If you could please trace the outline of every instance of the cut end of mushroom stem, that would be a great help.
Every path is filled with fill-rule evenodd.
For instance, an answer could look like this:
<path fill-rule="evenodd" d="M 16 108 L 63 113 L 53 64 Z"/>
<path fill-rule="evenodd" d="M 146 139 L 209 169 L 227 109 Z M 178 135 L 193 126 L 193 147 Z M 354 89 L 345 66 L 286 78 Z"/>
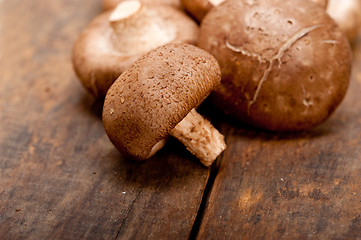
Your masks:
<path fill-rule="evenodd" d="M 225 1 L 226 0 L 209 0 L 209 1 L 213 6 L 217 6 L 221 4 L 221 3 Z"/>
<path fill-rule="evenodd" d="M 124 25 L 128 22 L 132 23 L 132 18 L 139 14 L 142 8 L 142 4 L 137 0 L 130 0 L 122 2 L 121 3 L 117 5 L 118 6 L 114 9 L 109 18 L 109 21 L 111 25 L 115 31 L 120 33 L 124 28 Z"/>
<path fill-rule="evenodd" d="M 205 119 L 193 108 L 190 113 L 180 122 L 176 126 L 169 134 L 176 138 L 183 143 L 188 150 L 194 155 L 207 167 L 211 166 L 214 161 L 218 156 L 221 153 L 225 150 L 226 146 L 223 135 L 219 133 L 217 129 L 215 129 L 211 123 Z"/>
<path fill-rule="evenodd" d="M 121 54 L 129 55 L 130 54 L 142 52 L 147 52 L 155 48 L 165 44 L 171 41 L 175 38 L 175 30 L 166 24 L 162 24 L 159 20 L 157 14 L 149 7 L 144 6 L 139 0 L 128 0 L 118 4 L 109 17 L 109 24 L 113 30 L 112 41 L 113 47 Z"/>

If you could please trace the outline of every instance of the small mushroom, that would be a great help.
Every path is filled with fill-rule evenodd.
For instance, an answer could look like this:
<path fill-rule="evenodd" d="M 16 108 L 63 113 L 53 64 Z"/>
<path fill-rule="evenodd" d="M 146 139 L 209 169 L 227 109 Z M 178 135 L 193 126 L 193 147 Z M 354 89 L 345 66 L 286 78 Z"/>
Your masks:
<path fill-rule="evenodd" d="M 188 12 L 199 22 L 201 22 L 204 17 L 212 8 L 217 6 L 226 1 L 227 0 L 181 0 L 182 3 L 187 12 Z M 326 9 L 328 0 L 310 0 L 316 3 L 325 9 Z M 337 1 L 339 0 L 334 0 Z"/>
<path fill-rule="evenodd" d="M 142 4 L 149 5 L 169 5 L 179 9 L 182 9 L 181 5 L 180 0 L 141 0 Z M 103 9 L 106 10 L 112 9 L 116 7 L 118 4 L 128 0 L 103 0 Z"/>
<path fill-rule="evenodd" d="M 328 6 L 327 8 L 327 12 L 335 21 L 341 29 L 346 35 L 350 42 L 354 40 L 361 29 L 361 0 L 329 0 Z"/>
<path fill-rule="evenodd" d="M 307 130 L 318 125 L 327 119 L 340 103 L 344 97 L 349 83 L 352 62 L 350 46 L 344 35 L 334 22 L 323 9 L 309 1 L 299 0 L 286 1 L 282 0 L 260 0 L 256 1 L 242 0 L 228 0 L 210 11 L 202 21 L 198 46 L 212 54 L 219 62 L 222 73 L 222 85 L 216 89 L 212 99 L 214 103 L 225 112 L 248 124 L 261 128 L 274 131 L 296 131 Z"/>
<path fill-rule="evenodd" d="M 206 166 L 210 166 L 215 159 L 225 148 L 224 137 L 206 120 L 194 110 L 210 93 L 220 82 L 220 70 L 217 61 L 208 53 L 194 46 L 185 44 L 168 44 L 150 52 L 138 60 L 118 78 L 110 88 L 105 98 L 103 113 L 103 121 L 105 129 L 111 141 L 118 150 L 135 159 L 142 160 L 149 158 L 162 148 L 168 135 L 172 135 L 181 141 L 191 153 L 195 155 Z"/>
<path fill-rule="evenodd" d="M 73 54 L 72 59 L 75 71 L 85 88 L 97 97 L 104 97 L 111 84 L 118 78 L 120 74 L 132 64 L 137 59 L 149 51 L 167 43 L 174 42 L 183 42 L 193 44 L 197 41 L 199 30 L 197 24 L 183 12 L 170 6 L 148 6 L 142 5 L 140 1 L 135 0 L 131 1 L 125 1 L 121 3 L 112 11 L 104 13 L 94 19 L 78 38 L 73 48 Z"/>

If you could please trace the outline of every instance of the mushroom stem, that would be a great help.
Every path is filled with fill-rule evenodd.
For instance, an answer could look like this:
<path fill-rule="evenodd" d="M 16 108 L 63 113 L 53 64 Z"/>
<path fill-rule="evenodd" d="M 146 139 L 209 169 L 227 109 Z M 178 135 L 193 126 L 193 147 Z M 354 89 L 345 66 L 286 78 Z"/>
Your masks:
<path fill-rule="evenodd" d="M 140 19 L 144 13 L 142 12 L 143 8 L 143 6 L 139 1 L 135 0 L 129 0 L 121 3 L 117 5 L 117 6 L 112 12 L 109 18 L 109 22 L 114 31 L 119 34 L 123 33 L 124 29 L 125 29 L 129 28 L 134 30 L 134 28 L 139 23 L 141 19 Z"/>
<path fill-rule="evenodd" d="M 213 6 L 217 6 L 221 4 L 221 3 L 225 1 L 226 0 L 209 0 L 209 1 Z"/>
<path fill-rule="evenodd" d="M 195 109 L 192 109 L 188 115 L 180 122 L 177 124 L 170 134 L 171 135 L 176 138 L 184 144 L 186 148 L 202 162 L 205 166 L 209 167 L 217 157 L 226 147 L 224 140 L 224 136 L 218 132 L 218 130 L 214 128 L 212 124 L 201 116 Z"/>
<path fill-rule="evenodd" d="M 130 54 L 142 51 L 146 52 L 165 44 L 173 40 L 176 34 L 173 28 L 157 20 L 158 19 L 153 12 L 148 9 L 138 0 L 128 0 L 118 4 L 109 17 L 109 23 L 113 30 L 112 42 L 115 49 L 122 54 Z"/>

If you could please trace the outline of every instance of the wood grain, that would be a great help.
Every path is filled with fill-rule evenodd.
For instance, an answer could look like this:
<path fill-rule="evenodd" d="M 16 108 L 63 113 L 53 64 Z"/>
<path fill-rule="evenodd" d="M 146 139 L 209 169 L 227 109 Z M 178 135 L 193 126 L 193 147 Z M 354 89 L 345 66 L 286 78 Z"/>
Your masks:
<path fill-rule="evenodd" d="M 108 140 L 101 122 L 101 104 L 84 91 L 73 71 L 70 60 L 70 54 L 73 43 L 80 32 L 101 9 L 101 1 L 79 0 L 46 1 L 40 0 L 2 0 L 0 4 L 0 174 L 0 239 L 184 239 L 188 238 L 200 204 L 210 170 L 203 167 L 175 141 L 170 141 L 167 145 L 155 158 L 143 163 L 136 163 L 128 161 L 119 154 Z"/>
<path fill-rule="evenodd" d="M 312 131 L 296 134 L 285 134 L 281 135 L 264 132 L 238 125 L 231 120 L 223 122 L 221 130 L 227 134 L 226 142 L 228 146 L 218 167 L 218 173 L 205 207 L 197 239 L 361 239 L 361 103 L 360 99 L 361 85 L 361 41 L 360 37 L 354 48 L 354 69 L 349 91 L 345 100 L 333 116 L 326 122 Z"/>
<path fill-rule="evenodd" d="M 358 98 L 361 90 L 361 37 L 355 45 L 355 63 L 350 89 L 344 102 L 333 116 L 321 126 L 311 131 L 294 135 L 277 135 L 242 126 L 230 119 L 222 120 L 217 112 L 213 114 L 226 138 L 228 148 L 214 169 L 215 174 L 208 183 L 210 171 L 205 168 L 176 141 L 172 140 L 154 157 L 146 162 L 136 163 L 124 159 L 110 143 L 104 131 L 101 120 L 102 103 L 95 101 L 81 86 L 73 71 L 70 60 L 71 46 L 80 32 L 101 10 L 101 1 L 79 0 L 48 1 L 32 0 L 2 0 L 0 4 L 0 239 L 186 239 L 195 237 L 204 239 L 361 239 L 361 104 Z M 211 186 L 207 200 L 199 212 L 206 182 Z M 194 224 L 197 215 L 199 221 Z"/>

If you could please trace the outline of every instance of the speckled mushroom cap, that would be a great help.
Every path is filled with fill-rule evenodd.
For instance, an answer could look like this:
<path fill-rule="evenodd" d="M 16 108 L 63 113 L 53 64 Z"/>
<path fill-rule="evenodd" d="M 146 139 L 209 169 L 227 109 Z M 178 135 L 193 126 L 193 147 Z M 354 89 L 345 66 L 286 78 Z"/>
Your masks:
<path fill-rule="evenodd" d="M 109 90 L 105 98 L 103 113 L 103 121 L 105 129 L 110 139 L 119 151 L 140 160 L 148 158 L 154 145 L 166 137 L 169 133 L 190 111 L 201 103 L 220 82 L 220 70 L 217 61 L 208 53 L 194 46 L 185 44 L 169 44 L 152 51 L 138 60 L 116 80 Z"/>
<path fill-rule="evenodd" d="M 148 5 L 169 5 L 179 9 L 183 9 L 182 8 L 180 0 L 141 0 L 142 3 Z M 108 10 L 116 7 L 117 5 L 118 4 L 127 0 L 103 0 L 103 8 L 104 10 Z"/>
<path fill-rule="evenodd" d="M 323 9 L 311 2 L 300 0 L 287 1 L 279 0 L 229 0 L 210 11 L 203 20 L 198 46 L 206 50 L 216 57 L 221 67 L 222 75 L 222 84 L 215 92 L 212 99 L 215 105 L 243 122 L 262 128 L 277 131 L 297 131 L 311 128 L 323 122 L 337 107 L 345 95 L 349 82 L 351 67 L 351 52 L 347 40 L 340 30 Z"/>
<path fill-rule="evenodd" d="M 121 53 L 113 44 L 114 39 L 116 39 L 114 31 L 109 22 L 109 18 L 112 12 L 108 11 L 100 15 L 93 20 L 81 34 L 74 45 L 72 57 L 74 68 L 79 78 L 86 89 L 97 97 L 104 97 L 108 89 L 118 76 L 137 59 L 150 50 L 145 51 L 141 50 L 136 52 L 128 53 Z M 182 42 L 192 44 L 196 44 L 199 32 L 199 28 L 193 20 L 181 11 L 169 6 L 147 6 L 148 15 L 153 17 L 154 23 L 160 29 L 164 29 L 163 32 L 157 34 L 158 38 L 162 34 L 167 35 L 166 39 L 167 43 L 172 42 Z M 154 37 L 150 36 L 148 41 L 152 41 Z M 164 44 L 161 44 L 153 48 L 153 49 L 159 46 Z M 134 41 L 133 38 L 128 41 Z"/>

